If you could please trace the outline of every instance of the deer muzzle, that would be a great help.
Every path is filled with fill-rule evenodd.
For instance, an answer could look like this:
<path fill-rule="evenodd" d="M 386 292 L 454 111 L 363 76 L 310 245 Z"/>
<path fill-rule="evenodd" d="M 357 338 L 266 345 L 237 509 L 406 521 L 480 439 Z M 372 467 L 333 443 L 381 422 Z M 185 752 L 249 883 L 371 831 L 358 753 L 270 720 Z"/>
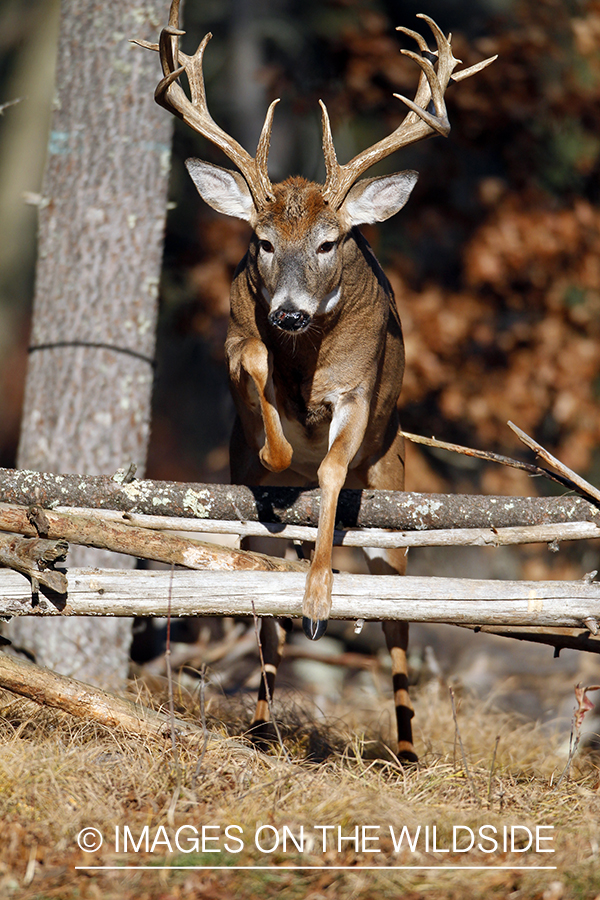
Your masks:
<path fill-rule="evenodd" d="M 311 315 L 292 306 L 283 306 L 271 312 L 268 317 L 269 323 L 286 332 L 300 332 L 307 329 L 311 321 Z"/>

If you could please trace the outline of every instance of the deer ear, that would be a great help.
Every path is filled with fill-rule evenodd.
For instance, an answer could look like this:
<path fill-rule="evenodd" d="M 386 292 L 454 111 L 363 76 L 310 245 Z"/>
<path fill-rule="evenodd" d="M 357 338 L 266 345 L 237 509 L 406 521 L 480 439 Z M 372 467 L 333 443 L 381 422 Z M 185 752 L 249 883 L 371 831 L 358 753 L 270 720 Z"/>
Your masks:
<path fill-rule="evenodd" d="M 195 158 L 187 159 L 185 164 L 192 179 L 200 195 L 207 204 L 221 213 L 247 221 L 252 221 L 256 213 L 253 199 L 247 184 L 243 177 L 237 173 L 203 161 Z"/>
<path fill-rule="evenodd" d="M 341 207 L 340 211 L 349 227 L 383 221 L 394 215 L 405 205 L 418 178 L 418 172 L 410 170 L 387 176 L 364 179 L 355 184 L 348 193 Z"/>

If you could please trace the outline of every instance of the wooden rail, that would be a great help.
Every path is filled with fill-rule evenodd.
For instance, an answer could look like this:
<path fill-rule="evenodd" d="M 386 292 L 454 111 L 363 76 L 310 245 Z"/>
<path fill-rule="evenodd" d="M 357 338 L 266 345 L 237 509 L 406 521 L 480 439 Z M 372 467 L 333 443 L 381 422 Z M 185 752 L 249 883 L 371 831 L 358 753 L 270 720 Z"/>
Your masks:
<path fill-rule="evenodd" d="M 253 614 L 253 608 L 259 616 L 300 616 L 305 577 L 303 573 L 245 571 L 241 572 L 195 571 L 145 571 L 82 569 L 68 569 L 68 592 L 64 595 L 40 592 L 32 598 L 31 585 L 27 577 L 8 569 L 0 571 L 0 616 L 71 616 L 199 616 L 214 615 L 247 616 Z M 600 583 L 556 581 L 540 582 L 404 576 L 334 575 L 332 619 L 401 619 L 416 622 L 445 622 L 454 624 L 586 627 L 586 621 L 600 620 Z"/>
<path fill-rule="evenodd" d="M 305 577 L 303 565 L 199 542 L 198 533 L 226 533 L 240 536 L 267 535 L 295 540 L 314 540 L 320 499 L 317 491 L 136 481 L 73 475 L 67 476 L 0 469 L 0 529 L 14 534 L 0 539 L 5 569 L 0 569 L 0 616 L 190 616 L 219 615 L 300 616 Z M 530 582 L 470 579 L 335 575 L 331 619 L 396 619 L 454 624 L 516 638 L 600 652 L 600 587 L 592 574 L 577 582 Z M 378 491 L 343 491 L 339 508 L 336 542 L 346 546 L 389 547 L 489 545 L 547 542 L 555 550 L 559 541 L 595 538 L 600 535 L 600 508 L 582 497 L 534 498 L 429 495 Z M 53 569 L 52 558 L 60 559 L 67 540 L 187 567 L 168 571 Z"/>

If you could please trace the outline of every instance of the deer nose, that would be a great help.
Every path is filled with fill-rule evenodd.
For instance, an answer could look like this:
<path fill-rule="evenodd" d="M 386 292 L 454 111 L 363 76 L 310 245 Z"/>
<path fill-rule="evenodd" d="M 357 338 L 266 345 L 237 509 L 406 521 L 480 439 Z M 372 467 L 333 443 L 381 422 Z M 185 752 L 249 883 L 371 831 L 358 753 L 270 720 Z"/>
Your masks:
<path fill-rule="evenodd" d="M 302 331 L 309 325 L 311 318 L 309 314 L 294 307 L 282 307 L 270 313 L 268 317 L 269 323 L 285 331 L 292 332 Z"/>

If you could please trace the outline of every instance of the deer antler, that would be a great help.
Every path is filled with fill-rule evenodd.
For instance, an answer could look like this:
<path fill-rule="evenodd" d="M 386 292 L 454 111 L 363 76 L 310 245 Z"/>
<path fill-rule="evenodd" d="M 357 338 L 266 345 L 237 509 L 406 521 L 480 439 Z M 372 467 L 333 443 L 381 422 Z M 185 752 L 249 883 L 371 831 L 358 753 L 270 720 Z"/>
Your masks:
<path fill-rule="evenodd" d="M 323 149 L 326 167 L 326 180 L 323 190 L 323 196 L 334 209 L 338 209 L 352 185 L 369 168 L 398 149 L 436 133 L 447 136 L 450 130 L 444 98 L 445 91 L 450 81 L 458 82 L 485 68 L 495 60 L 497 55 L 487 59 L 453 75 L 454 68 L 460 62 L 452 54 L 451 35 L 447 38 L 431 18 L 423 14 L 418 15 L 428 23 L 436 40 L 437 50 L 432 53 L 422 35 L 403 26 L 396 29 L 414 38 L 418 45 L 421 55 L 402 48 L 401 53 L 414 60 L 422 70 L 415 98 L 411 100 L 399 94 L 393 94 L 411 110 L 397 129 L 391 134 L 360 153 L 344 166 L 338 163 L 331 132 L 329 116 L 325 105 L 321 100 L 323 136 Z M 432 104 L 434 112 L 429 111 Z"/>
<path fill-rule="evenodd" d="M 183 120 L 187 124 L 222 150 L 242 174 L 251 192 L 257 208 L 263 208 L 273 197 L 272 185 L 268 175 L 268 157 L 274 109 L 279 100 L 273 101 L 268 109 L 261 133 L 255 157 L 251 156 L 238 142 L 215 123 L 208 110 L 203 75 L 203 59 L 205 48 L 213 34 L 207 33 L 193 56 L 183 53 L 179 47 L 179 38 L 186 33 L 179 28 L 179 12 L 180 0 L 171 0 L 168 26 L 161 31 L 158 44 L 137 40 L 132 41 L 143 47 L 159 52 L 164 77 L 157 86 L 155 93 L 156 102 Z M 190 100 L 179 83 L 179 77 L 186 73 L 190 89 Z"/>

